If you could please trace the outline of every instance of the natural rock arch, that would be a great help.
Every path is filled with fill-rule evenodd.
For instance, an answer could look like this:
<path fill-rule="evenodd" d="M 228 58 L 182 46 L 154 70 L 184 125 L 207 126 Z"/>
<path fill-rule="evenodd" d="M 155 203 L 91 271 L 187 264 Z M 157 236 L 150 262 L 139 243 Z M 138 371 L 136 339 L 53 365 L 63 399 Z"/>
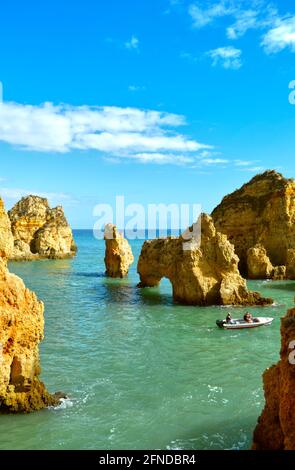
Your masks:
<path fill-rule="evenodd" d="M 172 284 L 173 296 L 174 300 L 184 304 L 199 305 L 229 304 L 244 305 L 269 304 L 273 300 L 261 298 L 260 294 L 247 291 L 246 281 L 241 276 L 238 270 L 238 258 L 234 251 L 234 247 L 229 243 L 226 236 L 216 231 L 214 224 L 210 216 L 206 214 L 202 214 L 196 224 L 200 225 L 199 241 L 193 235 L 190 246 L 187 237 L 157 239 L 144 242 L 139 259 L 137 268 L 140 278 L 139 287 L 152 287 L 158 285 L 163 277 L 168 278 Z M 192 233 L 199 233 L 193 226 L 191 229 Z"/>

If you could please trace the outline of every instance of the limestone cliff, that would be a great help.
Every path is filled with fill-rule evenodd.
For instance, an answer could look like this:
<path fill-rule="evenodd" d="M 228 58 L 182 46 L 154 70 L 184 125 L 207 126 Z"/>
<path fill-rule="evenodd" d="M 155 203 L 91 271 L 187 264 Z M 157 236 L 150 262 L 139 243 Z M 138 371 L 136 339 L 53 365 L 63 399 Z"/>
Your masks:
<path fill-rule="evenodd" d="M 287 250 L 286 269 L 286 277 L 289 279 L 295 279 L 295 249 L 289 249 Z"/>
<path fill-rule="evenodd" d="M 11 228 L 14 239 L 14 249 L 10 259 L 58 258 L 72 257 L 76 251 L 76 247 L 73 238 L 72 231 L 66 220 L 62 207 L 58 207 L 51 209 L 47 199 L 30 195 L 21 199 L 8 213 L 11 223 Z"/>
<path fill-rule="evenodd" d="M 261 245 L 258 244 L 253 247 L 248 249 L 247 254 L 247 261 L 248 275 L 249 279 L 261 279 L 272 278 L 274 274 L 274 268 L 267 255 L 265 248 Z"/>
<path fill-rule="evenodd" d="M 120 278 L 124 277 L 128 275 L 129 267 L 133 263 L 134 259 L 131 248 L 127 240 L 123 236 L 117 229 L 115 225 L 107 224 L 105 227 L 104 237 L 106 246 L 105 257 L 106 275 L 110 277 L 116 278 Z"/>
<path fill-rule="evenodd" d="M 260 450 L 295 450 L 295 397 L 294 393 L 295 385 L 295 365 L 289 362 L 289 359 L 294 362 L 294 347 L 290 348 L 290 342 L 295 341 L 295 308 L 288 311 L 285 317 L 281 318 L 281 345 L 280 358 L 279 362 L 268 369 L 264 372 L 263 377 L 265 400 L 265 406 L 254 432 L 253 441 L 253 449 Z"/>
<path fill-rule="evenodd" d="M 227 235 L 228 239 L 234 246 L 236 252 L 240 259 L 239 269 L 243 275 L 248 276 L 247 257 L 247 251 L 258 244 L 264 247 L 270 262 L 273 266 L 287 266 L 288 249 L 295 249 L 295 183 L 293 179 L 286 179 L 279 173 L 272 170 L 256 176 L 236 191 L 224 197 L 221 203 L 211 213 L 217 230 Z M 268 268 L 265 273 L 268 277 Z"/>
<path fill-rule="evenodd" d="M 211 305 L 215 304 L 228 305 L 262 305 L 271 303 L 272 299 L 264 299 L 257 293 L 248 291 L 245 280 L 241 276 L 238 270 L 238 258 L 234 251 L 234 247 L 230 244 L 225 235 L 217 232 L 211 217 L 206 214 L 202 214 L 196 224 L 189 229 L 192 234 L 191 242 L 188 242 L 187 235 L 176 238 L 157 239 L 144 242 L 138 262 L 138 272 L 140 276 L 140 287 L 150 287 L 158 285 L 163 276 L 168 278 L 172 284 L 174 300 L 182 303 L 196 305 Z"/>
<path fill-rule="evenodd" d="M 11 226 L 10 221 L 4 207 L 4 205 L 3 201 L 0 197 L 0 257 L 8 257 L 12 255 L 14 242 L 11 230 Z"/>
<path fill-rule="evenodd" d="M 2 200 L 0 200 L 0 251 L 1 255 L 0 260 L 0 412 L 27 412 L 43 408 L 48 405 L 56 405 L 56 399 L 47 392 L 44 385 L 38 378 L 40 371 L 38 346 L 43 337 L 44 324 L 43 313 L 43 303 L 39 301 L 34 293 L 27 289 L 21 279 L 7 270 L 6 257 L 11 255 L 12 241 L 8 218 L 5 212 Z"/>

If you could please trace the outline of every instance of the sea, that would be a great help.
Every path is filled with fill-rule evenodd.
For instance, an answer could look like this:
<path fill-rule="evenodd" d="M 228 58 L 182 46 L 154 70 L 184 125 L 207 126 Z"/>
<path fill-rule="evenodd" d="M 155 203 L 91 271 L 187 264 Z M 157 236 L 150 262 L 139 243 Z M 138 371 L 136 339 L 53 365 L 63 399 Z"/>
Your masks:
<path fill-rule="evenodd" d="M 65 260 L 45 260 L 9 263 L 10 270 L 23 278 L 25 282 L 45 303 L 45 338 L 40 347 L 42 378 L 50 392 L 63 391 L 67 396 L 58 407 L 23 415 L 1 415 L 0 420 L 0 449 L 165 449 L 247 449 L 251 447 L 253 431 L 264 404 L 262 372 L 278 360 L 280 345 L 280 319 L 294 303 L 295 281 L 248 281 L 248 287 L 274 299 L 273 306 L 248 309 L 254 315 L 275 317 L 272 325 L 250 330 L 226 331 L 219 329 L 215 323 L 229 312 L 236 318 L 242 316 L 245 309 L 238 307 L 208 307 L 184 306 L 173 303 L 171 284 L 164 278 L 159 287 L 139 289 L 136 267 L 143 240 L 130 241 L 135 258 L 127 279 L 107 279 L 104 274 L 104 241 L 95 239 L 91 230 L 76 230 L 74 235 L 78 248 L 77 257 Z"/>

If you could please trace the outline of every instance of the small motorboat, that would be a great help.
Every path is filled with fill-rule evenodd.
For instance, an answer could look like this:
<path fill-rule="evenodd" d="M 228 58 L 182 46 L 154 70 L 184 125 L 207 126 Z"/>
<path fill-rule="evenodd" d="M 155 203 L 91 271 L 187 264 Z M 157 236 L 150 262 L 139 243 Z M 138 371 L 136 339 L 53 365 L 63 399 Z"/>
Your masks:
<path fill-rule="evenodd" d="M 233 319 L 229 321 L 231 322 L 226 322 L 226 320 L 216 320 L 216 323 L 219 328 L 226 329 L 234 330 L 235 329 L 240 329 L 253 328 L 265 325 L 270 325 L 272 322 L 274 318 L 268 317 L 255 317 L 252 322 L 248 322 L 243 319 Z"/>

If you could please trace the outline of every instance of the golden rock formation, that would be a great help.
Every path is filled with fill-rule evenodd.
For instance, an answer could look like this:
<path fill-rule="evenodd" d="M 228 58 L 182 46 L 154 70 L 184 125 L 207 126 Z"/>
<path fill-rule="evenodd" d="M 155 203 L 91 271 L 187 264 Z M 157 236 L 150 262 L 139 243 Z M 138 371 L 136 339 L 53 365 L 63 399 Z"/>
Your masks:
<path fill-rule="evenodd" d="M 212 219 L 208 214 L 202 214 L 197 222 L 189 229 L 192 234 L 191 242 L 187 240 L 187 233 L 177 238 L 156 239 L 144 242 L 139 259 L 137 268 L 140 278 L 139 287 L 152 287 L 158 285 L 163 276 L 168 278 L 172 284 L 174 300 L 184 304 L 199 305 L 212 305 L 216 304 L 227 305 L 263 305 L 272 303 L 272 299 L 264 299 L 257 293 L 247 291 L 246 281 L 241 277 L 238 268 L 238 258 L 234 251 L 234 247 L 229 242 L 224 234 L 217 232 Z"/>
<path fill-rule="evenodd" d="M 295 353 L 294 349 L 295 343 L 295 308 L 288 310 L 286 316 L 281 319 L 281 345 L 280 358 L 279 362 L 268 369 L 264 372 L 263 377 L 265 400 L 265 406 L 254 432 L 253 441 L 253 449 L 260 450 L 295 450 L 295 396 L 294 392 L 295 386 Z"/>
<path fill-rule="evenodd" d="M 236 253 L 240 259 L 239 269 L 243 276 L 248 276 L 247 257 L 248 250 L 259 244 L 263 246 L 270 261 L 273 266 L 287 266 L 288 249 L 295 249 L 295 183 L 293 179 L 287 179 L 275 171 L 271 170 L 258 175 L 239 189 L 223 198 L 222 202 L 211 213 L 217 230 L 227 235 L 230 242 L 234 245 Z M 264 272 L 268 275 L 268 269 Z"/>
<path fill-rule="evenodd" d="M 14 249 L 10 259 L 22 259 L 51 258 L 65 258 L 73 256 L 77 250 L 73 238 L 72 231 L 65 217 L 61 206 L 51 209 L 47 199 L 30 195 L 21 199 L 8 213 L 11 223 L 11 227 L 14 240 Z"/>
<path fill-rule="evenodd" d="M 134 259 L 131 248 L 127 240 L 123 236 L 117 229 L 115 225 L 107 224 L 105 227 L 104 237 L 106 246 L 105 255 L 106 276 L 116 278 L 122 278 L 128 275 L 129 267 L 133 263 Z"/>
<path fill-rule="evenodd" d="M 287 251 L 286 270 L 286 277 L 289 279 L 295 279 L 295 249 L 288 249 Z"/>
<path fill-rule="evenodd" d="M 12 255 L 14 242 L 11 230 L 11 224 L 8 216 L 5 210 L 3 201 L 0 197 L 0 257 L 8 257 Z"/>
<path fill-rule="evenodd" d="M 27 289 L 21 279 L 8 271 L 6 259 L 11 253 L 11 231 L 7 230 L 1 230 L 0 243 L 0 370 L 0 412 L 27 412 L 40 409 L 57 403 L 56 398 L 47 392 L 44 385 L 39 379 L 40 370 L 38 345 L 43 338 L 44 325 L 43 310 L 43 303 L 39 301 L 34 293 Z M 2 200 L 0 200 L 0 228 L 8 227 L 8 218 L 5 212 Z"/>
<path fill-rule="evenodd" d="M 267 255 L 266 250 L 263 246 L 258 244 L 258 245 L 248 249 L 247 254 L 247 259 L 248 279 L 265 279 L 272 278 L 274 273 L 274 268 Z"/>

